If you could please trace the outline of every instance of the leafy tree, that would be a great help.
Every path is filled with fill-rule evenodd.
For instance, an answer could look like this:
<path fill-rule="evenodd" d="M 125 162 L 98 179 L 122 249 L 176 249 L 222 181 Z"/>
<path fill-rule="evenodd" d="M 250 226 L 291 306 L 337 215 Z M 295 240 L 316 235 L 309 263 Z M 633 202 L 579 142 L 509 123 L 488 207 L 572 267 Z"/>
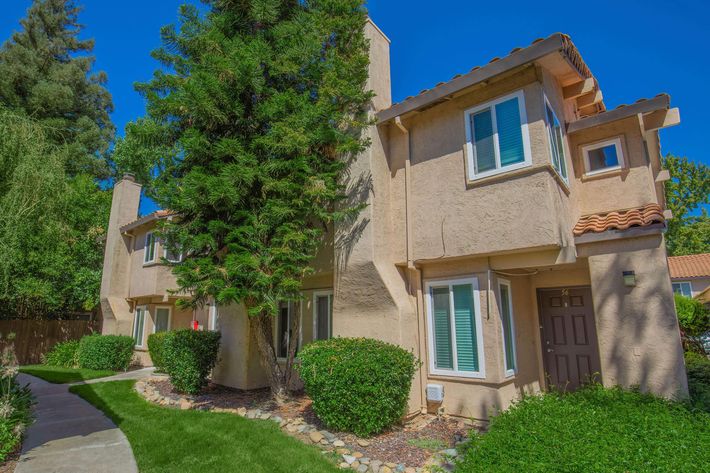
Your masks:
<path fill-rule="evenodd" d="M 686 350 L 705 354 L 704 340 L 710 333 L 710 310 L 699 301 L 695 299 L 676 294 L 675 297 L 675 304 L 679 323 L 683 336 L 683 340 Z"/>
<path fill-rule="evenodd" d="M 364 89 L 368 75 L 368 47 L 363 32 L 366 16 L 361 0 L 208 0 L 209 12 L 202 17 L 194 6 L 183 5 L 180 10 L 180 29 L 170 26 L 162 28 L 163 47 L 152 54 L 167 67 L 156 72 L 150 82 L 138 85 L 148 102 L 148 117 L 132 125 L 118 157 L 118 167 L 138 167 L 139 175 L 156 174 L 150 190 L 160 205 L 178 212 L 180 218 L 167 223 L 162 232 L 170 245 L 180 246 L 188 257 L 174 268 L 179 288 L 193 297 L 183 303 L 197 306 L 213 296 L 220 304 L 241 303 L 246 307 L 261 359 L 276 398 L 284 395 L 290 380 L 297 335 L 292 336 L 289 361 L 284 370 L 278 365 L 273 344 L 273 319 L 280 301 L 298 301 L 303 278 L 312 271 L 309 265 L 327 235 L 327 227 L 334 221 L 360 210 L 345 203 L 344 173 L 351 158 L 364 150 L 369 143 L 360 133 L 369 122 L 367 111 L 372 94 Z M 140 156 L 157 161 L 142 164 Z"/>
<path fill-rule="evenodd" d="M 0 316 L 51 317 L 71 312 L 92 310 L 97 305 L 103 258 L 103 239 L 110 206 L 110 191 L 104 190 L 98 179 L 108 176 L 106 153 L 114 134 L 114 128 L 109 117 L 112 106 L 111 98 L 104 86 L 107 77 L 102 73 L 91 74 L 94 58 L 90 55 L 94 41 L 78 39 L 81 28 L 77 21 L 79 9 L 72 0 L 35 0 L 21 22 L 22 28 L 0 47 L 0 241 Z"/>
<path fill-rule="evenodd" d="M 44 125 L 47 139 L 61 146 L 69 175 L 85 173 L 102 178 L 107 177 L 109 170 L 104 156 L 114 135 L 115 129 L 108 115 L 113 109 L 111 96 L 104 86 L 107 78 L 104 72 L 91 73 L 95 57 L 90 55 L 94 45 L 94 40 L 84 40 L 77 38 L 82 28 L 77 17 L 80 10 L 73 0 L 34 0 L 21 24 L 22 28 L 0 47 L 0 102 L 9 108 L 21 109 Z"/>
<path fill-rule="evenodd" d="M 669 255 L 683 255 L 710 252 L 710 218 L 704 208 L 700 216 L 692 214 L 697 208 L 710 203 L 710 167 L 703 164 L 694 162 L 685 157 L 679 157 L 669 154 L 664 157 L 663 162 L 664 167 L 670 171 L 671 178 L 665 185 L 667 204 L 674 217 L 668 221 L 668 230 L 666 236 Z"/>

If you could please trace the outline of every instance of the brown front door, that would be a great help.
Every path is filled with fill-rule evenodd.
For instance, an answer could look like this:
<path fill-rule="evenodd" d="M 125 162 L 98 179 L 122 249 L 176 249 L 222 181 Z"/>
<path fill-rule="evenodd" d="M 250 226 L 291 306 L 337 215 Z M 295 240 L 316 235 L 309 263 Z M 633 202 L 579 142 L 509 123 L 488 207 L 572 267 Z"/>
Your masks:
<path fill-rule="evenodd" d="M 595 322 L 591 293 L 591 289 L 587 287 L 565 289 L 539 289 L 538 294 L 542 324 L 542 348 L 546 374 L 549 384 L 563 390 L 574 390 L 591 380 L 601 381 L 600 376 L 601 371 Z"/>

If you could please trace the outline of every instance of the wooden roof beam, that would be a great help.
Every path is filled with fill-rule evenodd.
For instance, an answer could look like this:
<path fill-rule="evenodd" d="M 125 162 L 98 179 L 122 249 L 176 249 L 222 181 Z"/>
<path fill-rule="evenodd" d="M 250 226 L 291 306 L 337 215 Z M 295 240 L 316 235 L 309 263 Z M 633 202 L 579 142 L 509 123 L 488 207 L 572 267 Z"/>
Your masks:
<path fill-rule="evenodd" d="M 593 91 L 597 88 L 596 84 L 596 80 L 593 78 L 589 78 L 564 87 L 563 88 L 563 97 L 565 100 L 570 99 L 574 99 L 581 96 L 589 93 Z"/>
<path fill-rule="evenodd" d="M 603 93 L 599 90 L 595 90 L 595 91 L 588 93 L 577 98 L 577 105 L 579 109 L 581 109 L 595 105 L 601 103 L 603 100 Z"/>
<path fill-rule="evenodd" d="M 678 108 L 670 108 L 672 109 L 659 110 L 649 113 L 643 116 L 643 123 L 645 131 L 651 131 L 673 126 L 680 124 L 680 113 Z"/>

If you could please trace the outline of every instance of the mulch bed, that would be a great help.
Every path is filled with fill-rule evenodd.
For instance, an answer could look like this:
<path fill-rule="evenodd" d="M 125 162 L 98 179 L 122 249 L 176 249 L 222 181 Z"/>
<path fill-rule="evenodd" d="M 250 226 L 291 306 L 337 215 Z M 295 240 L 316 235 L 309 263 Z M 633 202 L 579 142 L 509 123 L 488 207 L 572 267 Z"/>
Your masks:
<path fill-rule="evenodd" d="M 395 427 L 374 437 L 367 439 L 368 445 L 363 446 L 358 443 L 359 438 L 352 434 L 343 432 L 331 432 L 355 450 L 367 457 L 397 464 L 403 463 L 408 466 L 421 467 L 436 451 L 455 447 L 456 442 L 467 436 L 473 426 L 458 419 L 429 415 L 420 415 L 402 425 Z M 311 400 L 304 394 L 297 395 L 282 405 L 274 402 L 268 388 L 247 391 L 211 384 L 200 395 L 187 396 L 176 393 L 167 379 L 149 381 L 151 385 L 163 396 L 177 400 L 182 398 L 189 399 L 195 409 L 209 410 L 214 408 L 225 409 L 234 409 L 245 408 L 249 410 L 257 409 L 284 418 L 300 418 L 322 430 L 328 430 L 316 416 L 311 407 Z M 427 447 L 436 449 L 428 450 L 421 446 Z"/>
<path fill-rule="evenodd" d="M 18 448 L 15 452 L 8 455 L 7 456 L 4 462 L 0 463 L 0 473 L 14 473 L 16 467 L 20 457 L 20 449 Z"/>

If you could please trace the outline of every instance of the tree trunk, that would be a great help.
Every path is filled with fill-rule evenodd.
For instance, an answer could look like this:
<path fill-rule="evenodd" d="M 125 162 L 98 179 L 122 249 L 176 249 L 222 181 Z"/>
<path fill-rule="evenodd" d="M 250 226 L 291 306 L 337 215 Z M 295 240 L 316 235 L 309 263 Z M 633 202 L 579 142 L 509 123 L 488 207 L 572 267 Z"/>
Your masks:
<path fill-rule="evenodd" d="M 292 303 L 293 310 L 289 328 L 290 332 L 288 349 L 285 372 L 285 386 L 290 391 L 295 391 L 293 384 L 295 379 L 294 362 L 300 338 L 301 316 L 301 301 Z"/>
<path fill-rule="evenodd" d="M 273 338 L 273 327 L 272 316 L 263 312 L 256 316 L 250 317 L 250 324 L 251 330 L 256 341 L 258 350 L 260 355 L 260 361 L 262 366 L 266 372 L 272 394 L 278 403 L 282 403 L 287 397 L 285 381 L 284 375 L 278 363 L 274 347 Z"/>

